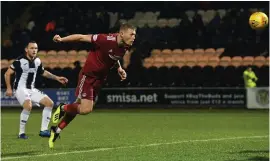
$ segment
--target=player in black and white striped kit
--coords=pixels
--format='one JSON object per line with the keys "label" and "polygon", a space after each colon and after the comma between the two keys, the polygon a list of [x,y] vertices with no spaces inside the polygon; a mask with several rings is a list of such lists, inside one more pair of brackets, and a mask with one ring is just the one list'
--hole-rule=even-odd
{"label": "player in black and white striped kit", "polygon": [[52,74],[43,68],[41,61],[37,56],[38,46],[36,42],[32,41],[27,44],[25,48],[25,54],[14,61],[9,68],[5,74],[5,79],[7,87],[6,95],[11,97],[13,93],[10,81],[11,75],[15,73],[16,77],[13,88],[14,89],[14,93],[18,101],[23,107],[20,117],[20,129],[18,138],[22,139],[26,139],[29,137],[25,133],[25,126],[30,114],[32,107],[32,102],[36,104],[40,104],[44,105],[44,109],[42,113],[42,117],[41,128],[39,135],[42,137],[49,137],[51,132],[47,129],[50,121],[52,109],[54,104],[52,100],[48,96],[37,89],[34,86],[37,74],[40,74],[45,77],[51,79],[55,80],[65,85],[68,81],[68,79],[64,77],[60,77]]}

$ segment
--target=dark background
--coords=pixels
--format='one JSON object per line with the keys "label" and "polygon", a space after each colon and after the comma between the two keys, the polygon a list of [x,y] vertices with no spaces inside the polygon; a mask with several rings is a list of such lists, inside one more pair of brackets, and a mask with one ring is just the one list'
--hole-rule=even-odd
{"label": "dark background", "polygon": [[[120,82],[116,70],[112,70],[105,85],[107,87],[243,87],[242,73],[246,69],[247,65],[244,61],[244,57],[251,56],[255,61],[255,57],[262,56],[265,62],[251,63],[259,79],[257,86],[269,86],[269,65],[267,62],[269,59],[269,31],[268,27],[262,31],[256,31],[251,29],[248,23],[249,17],[255,10],[265,12],[268,16],[269,10],[269,2],[204,2],[1,2],[2,8],[2,31],[1,72],[2,76],[1,87],[5,89],[5,83],[3,79],[3,75],[9,64],[17,57],[23,54],[25,44],[30,40],[34,40],[38,42],[40,51],[48,52],[50,50],[58,51],[63,50],[67,51],[74,50],[89,50],[92,45],[85,43],[75,43],[59,44],[53,43],[52,39],[53,35],[58,34],[62,36],[77,33],[85,34],[94,33],[107,33],[116,32],[121,20],[128,20],[134,18],[137,12],[145,13],[148,12],[159,12],[156,20],[163,19],[169,20],[173,18],[181,19],[180,23],[172,27],[167,26],[163,27],[157,25],[151,28],[146,24],[137,28],[137,37],[132,49],[133,53],[128,58],[127,62],[124,66],[128,73],[128,78],[125,82]],[[238,55],[241,59],[239,63],[235,65],[229,63],[213,65],[207,63],[203,65],[188,65],[187,60],[182,67],[176,63],[171,68],[165,65],[157,66],[154,63],[149,66],[144,65],[144,59],[150,57],[152,49],[157,49],[161,51],[165,49],[172,51],[175,49],[191,49],[194,51],[197,49],[208,49],[211,48],[215,49],[224,48],[225,51],[217,56],[219,61],[224,57],[228,57],[232,59]],[[81,67],[79,63],[74,66],[59,67],[57,63],[49,61],[49,65],[45,65],[46,69],[56,74],[64,75],[71,80],[67,87],[76,87],[78,73]],[[37,82],[37,87],[42,88],[59,88],[61,86],[53,81],[40,78]],[[213,9],[214,15],[206,25],[204,22],[204,17],[199,15],[199,11],[208,11]],[[53,20],[56,23],[53,29],[46,31],[46,25]],[[118,13],[118,16],[114,18],[114,24],[110,16],[110,12],[114,14]],[[29,30],[28,26],[31,21],[35,23],[34,27]],[[219,10],[225,10],[226,14],[220,17]],[[194,15],[189,18],[187,11],[192,11]],[[201,58],[196,58],[197,63]],[[137,20],[144,19],[142,17]],[[55,65],[50,66],[50,63]],[[79,60],[86,60],[83,58]]]}

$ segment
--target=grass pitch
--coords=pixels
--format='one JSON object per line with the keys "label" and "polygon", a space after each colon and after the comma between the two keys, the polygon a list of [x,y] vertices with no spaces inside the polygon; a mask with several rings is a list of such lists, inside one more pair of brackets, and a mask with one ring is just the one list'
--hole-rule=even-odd
{"label": "grass pitch", "polygon": [[26,132],[30,138],[27,140],[21,140],[17,139],[20,110],[2,110],[2,114],[1,118],[2,124],[1,133],[2,145],[1,154],[2,160],[27,161],[269,161],[269,116],[268,111],[242,110],[135,110],[96,110],[89,115],[77,117],[61,134],[61,138],[55,144],[55,148],[52,150],[48,148],[48,138],[39,138],[38,134],[40,129],[41,119],[41,110],[32,111],[28,121]]}

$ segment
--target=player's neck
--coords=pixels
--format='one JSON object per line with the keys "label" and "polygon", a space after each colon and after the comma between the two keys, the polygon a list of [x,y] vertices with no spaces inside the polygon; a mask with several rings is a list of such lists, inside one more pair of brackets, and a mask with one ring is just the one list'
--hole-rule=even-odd
{"label": "player's neck", "polygon": [[117,43],[119,47],[123,47],[125,45],[120,36],[120,34],[118,34],[116,39],[117,41]]}
{"label": "player's neck", "polygon": [[33,57],[31,58],[28,54],[24,55],[31,61],[33,61],[35,57]]}
{"label": "player's neck", "polygon": [[120,36],[119,33],[116,37],[117,43],[119,47],[122,43],[122,41]]}

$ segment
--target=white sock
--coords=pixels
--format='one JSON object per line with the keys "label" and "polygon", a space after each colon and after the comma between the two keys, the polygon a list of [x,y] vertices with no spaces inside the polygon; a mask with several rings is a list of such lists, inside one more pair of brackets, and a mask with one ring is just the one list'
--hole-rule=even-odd
{"label": "white sock", "polygon": [[61,131],[62,130],[58,127],[57,126],[56,133],[60,133]]}
{"label": "white sock", "polygon": [[52,109],[51,107],[44,107],[44,109],[42,113],[42,120],[41,127],[41,131],[48,130],[48,126],[50,122],[51,117]]}
{"label": "white sock", "polygon": [[25,133],[25,126],[29,117],[30,113],[31,112],[26,110],[24,109],[23,109],[20,116],[20,130],[19,135],[23,133]]}

